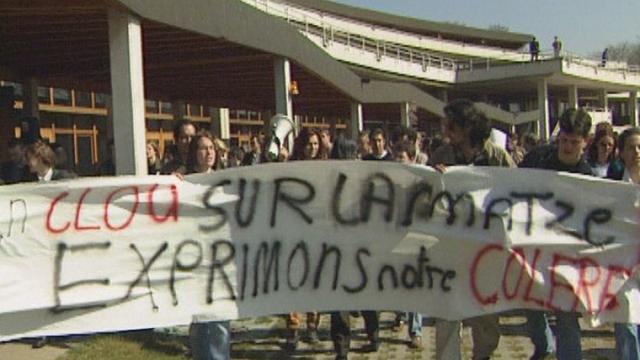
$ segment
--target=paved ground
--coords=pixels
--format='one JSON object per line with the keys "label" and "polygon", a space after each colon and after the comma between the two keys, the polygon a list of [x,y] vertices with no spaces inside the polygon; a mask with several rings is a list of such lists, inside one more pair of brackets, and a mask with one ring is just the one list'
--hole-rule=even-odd
{"label": "paved ground", "polygon": [[[333,359],[332,344],[329,339],[329,316],[323,314],[320,331],[321,343],[311,345],[301,342],[298,350],[292,354],[283,350],[284,320],[279,317],[265,317],[234,322],[232,326],[233,332],[233,359]],[[426,320],[423,333],[425,349],[421,351],[412,350],[407,347],[407,339],[406,329],[399,333],[391,331],[393,314],[384,312],[381,317],[381,347],[378,353],[368,354],[357,351],[367,342],[363,330],[363,322],[361,318],[355,319],[353,327],[354,335],[351,347],[350,360],[395,359],[434,359],[435,333],[432,325]],[[528,359],[532,352],[532,346],[524,331],[525,320],[522,316],[514,315],[501,317],[502,336],[498,350],[494,355],[494,359]],[[593,329],[583,323],[583,359],[615,359],[612,327]],[[16,343],[0,344],[0,360],[54,360],[66,352],[64,345],[55,343],[42,349],[32,350],[28,344]],[[463,350],[465,359],[470,358],[471,342],[469,329],[465,328]],[[176,336],[184,338],[184,333]]]}

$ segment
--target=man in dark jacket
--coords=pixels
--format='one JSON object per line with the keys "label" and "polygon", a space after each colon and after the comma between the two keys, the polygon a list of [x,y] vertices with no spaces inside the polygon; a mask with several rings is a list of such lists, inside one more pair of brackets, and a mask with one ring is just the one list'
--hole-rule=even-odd
{"label": "man in dark jacket", "polygon": [[175,145],[175,153],[170,161],[166,163],[161,172],[163,174],[171,174],[175,173],[186,174],[188,151],[191,140],[196,134],[198,129],[194,123],[188,120],[182,120],[176,124],[173,130],[173,133]]}
{"label": "man in dark jacket", "polygon": [[370,136],[371,142],[372,152],[362,157],[363,160],[374,160],[393,161],[393,157],[391,153],[387,150],[387,143],[385,133],[382,129],[378,128],[373,130]]}
{"label": "man in dark jacket", "polygon": [[[583,156],[592,122],[589,114],[583,109],[571,109],[565,110],[560,119],[560,131],[558,137],[557,145],[553,144],[539,146],[528,153],[520,164],[521,168],[536,168],[582,174],[592,175],[591,167]],[[557,348],[557,358],[561,360],[570,359],[582,359],[581,336],[577,313],[563,312],[556,312]],[[535,347],[534,353],[531,359],[542,359],[554,352],[553,347],[553,336],[546,315],[543,311],[528,311],[527,315],[529,336]]]}
{"label": "man in dark jacket", "polygon": [[[450,139],[451,151],[450,157],[454,165],[496,166],[509,167],[515,167],[515,163],[509,154],[502,148],[494,144],[490,140],[491,125],[486,115],[477,108],[470,100],[459,99],[449,103],[444,109],[445,115],[442,126],[444,135]],[[472,359],[489,359],[499,344],[500,333],[499,328],[499,317],[496,313],[471,318],[467,321],[472,329],[473,347]],[[436,320],[436,360],[456,360],[461,359],[460,349],[461,339],[461,321]],[[445,173],[447,164],[437,163],[433,166],[440,171]]]}

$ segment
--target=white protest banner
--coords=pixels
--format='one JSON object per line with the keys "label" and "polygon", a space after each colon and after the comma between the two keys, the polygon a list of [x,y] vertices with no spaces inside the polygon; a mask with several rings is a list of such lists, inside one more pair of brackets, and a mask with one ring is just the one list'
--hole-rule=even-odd
{"label": "white protest banner", "polygon": [[310,310],[386,309],[420,311],[435,317],[456,319],[520,308],[558,309],[582,312],[598,323],[611,321],[640,322],[640,307],[635,273],[639,261],[637,188],[627,184],[538,170],[469,167],[451,168],[443,175],[425,167],[392,163],[323,161],[262,165],[188,177],[183,181],[171,176],[88,178],[56,183],[15,185],[0,188],[0,340],[22,337],[171,326],[196,321],[238,318]]}

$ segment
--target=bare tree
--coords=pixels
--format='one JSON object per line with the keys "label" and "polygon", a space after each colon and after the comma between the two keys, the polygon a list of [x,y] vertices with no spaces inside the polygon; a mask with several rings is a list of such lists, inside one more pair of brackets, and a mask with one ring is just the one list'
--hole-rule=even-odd
{"label": "bare tree", "polygon": [[[640,37],[634,42],[626,41],[614,44],[607,45],[608,50],[609,60],[616,61],[621,61],[626,62],[629,64],[640,65]],[[591,57],[598,59],[600,58],[602,50],[592,53]]]}

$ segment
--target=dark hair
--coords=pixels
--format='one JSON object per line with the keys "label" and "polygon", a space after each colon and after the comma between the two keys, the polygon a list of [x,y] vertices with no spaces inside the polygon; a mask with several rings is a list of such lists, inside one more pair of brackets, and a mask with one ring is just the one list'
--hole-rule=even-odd
{"label": "dark hair", "polygon": [[636,127],[632,127],[623,131],[623,133],[619,136],[618,141],[618,148],[621,153],[624,150],[625,144],[628,138],[632,136],[640,136],[640,128]]}
{"label": "dark hair", "polygon": [[522,135],[521,146],[527,145],[531,147],[531,148],[536,147],[539,143],[540,140],[537,134],[530,132],[528,132]]}
{"label": "dark hair", "polygon": [[410,128],[403,125],[396,129],[392,134],[392,142],[395,143],[400,141],[405,137],[409,140],[413,142],[415,142],[417,137],[417,132],[414,130]]}
{"label": "dark hair", "polygon": [[614,142],[614,146],[613,147],[614,151],[612,151],[607,160],[607,162],[611,162],[615,156],[616,142],[617,142],[616,137],[613,131],[612,127],[603,126],[598,129],[595,134],[593,141],[592,141],[588,151],[588,155],[589,161],[595,163],[598,159],[598,144],[601,139],[608,136],[612,138]]}
{"label": "dark hair", "polygon": [[386,141],[386,135],[384,131],[380,128],[374,128],[376,129],[372,130],[369,136],[370,139],[372,139],[376,136],[380,134]]}
{"label": "dark hair", "polygon": [[346,160],[354,160],[357,158],[358,146],[354,140],[348,139],[341,133],[335,140],[333,146],[330,157],[331,159]]}
{"label": "dark hair", "polygon": [[444,112],[447,118],[460,129],[469,129],[469,137],[470,145],[475,148],[480,146],[490,137],[491,127],[491,123],[485,114],[476,107],[472,101],[465,99],[458,99],[448,103],[444,108]]}
{"label": "dark hair", "polygon": [[561,116],[559,121],[560,131],[566,134],[572,134],[579,135],[585,138],[588,136],[591,128],[592,122],[591,118],[587,111],[582,108],[576,109],[570,108],[565,110]]}
{"label": "dark hair", "polygon": [[52,168],[55,166],[55,154],[51,147],[47,144],[41,140],[37,140],[37,141],[27,146],[25,153],[27,159],[34,157],[38,159],[45,165]]}
{"label": "dark hair", "polygon": [[221,169],[220,152],[217,145],[216,138],[211,132],[205,130],[201,130],[195,135],[189,144],[188,154],[187,159],[187,173],[193,173],[197,171],[197,153],[199,145],[199,141],[204,138],[209,139],[213,144],[216,153],[215,156],[215,161],[211,169],[217,170]]}
{"label": "dark hair", "polygon": [[173,133],[174,141],[177,141],[180,131],[182,127],[190,125],[193,126],[196,131],[198,131],[198,129],[197,125],[193,122],[189,120],[185,119],[181,120],[178,120],[173,129]]}
{"label": "dark hair", "polygon": [[394,144],[393,148],[393,152],[394,156],[400,154],[398,153],[406,152],[410,159],[415,159],[416,155],[416,149],[414,143],[411,142],[407,140],[402,140]]}
{"label": "dark hair", "polygon": [[[327,150],[324,146],[321,140],[320,132],[316,129],[312,129],[304,128],[295,139],[292,153],[291,160],[319,160],[327,158]],[[319,148],[317,156],[314,158],[307,158],[305,150],[312,136],[316,136],[319,144]]]}

